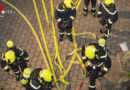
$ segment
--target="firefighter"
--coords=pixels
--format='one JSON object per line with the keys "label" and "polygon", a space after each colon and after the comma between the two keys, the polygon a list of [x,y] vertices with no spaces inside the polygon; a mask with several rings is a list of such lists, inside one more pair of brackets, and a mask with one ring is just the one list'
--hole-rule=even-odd
{"label": "firefighter", "polygon": [[82,53],[81,51],[82,58],[84,65],[85,69],[86,67],[87,73],[87,74],[85,75],[90,76],[89,83],[90,87],[89,85],[89,90],[95,90],[96,88],[95,82],[98,77],[101,76],[102,76],[110,70],[111,65],[111,61],[108,55],[107,54],[105,47],[105,44],[106,42],[104,38],[100,38],[98,41],[98,43],[91,43],[86,46],[83,46],[82,49]]}
{"label": "firefighter", "polygon": [[28,68],[24,69],[24,70],[20,83],[21,81],[21,83],[26,89],[27,90],[28,90],[29,80],[30,80],[31,72],[32,72],[30,68]]}
{"label": "firefighter", "polygon": [[56,8],[55,13],[55,17],[58,23],[57,24],[57,25],[59,29],[60,35],[59,34],[59,38],[60,36],[59,41],[63,41],[64,33],[65,30],[67,35],[67,36],[71,42],[73,42],[72,33],[72,22],[76,16],[76,7],[74,5],[72,0],[64,0],[64,2],[60,3]]}
{"label": "firefighter", "polygon": [[96,2],[97,0],[84,0],[85,5],[83,10],[84,10],[83,14],[85,15],[83,16],[86,16],[88,12],[88,6],[90,1],[91,1],[92,6],[91,11],[92,16],[95,17],[96,16],[95,12],[96,14]]}
{"label": "firefighter", "polygon": [[98,16],[97,16],[99,19],[100,25],[101,23],[101,28],[100,32],[103,33],[105,33],[104,38],[108,39],[107,38],[109,37],[112,25],[113,24],[118,20],[118,14],[115,3],[114,4],[114,0],[103,0],[105,1],[101,3],[98,10]]}
{"label": "firefighter", "polygon": [[29,57],[26,51],[25,51],[21,49],[16,47],[12,41],[7,41],[7,49],[2,55],[2,61],[1,66],[5,71],[9,72],[11,67],[11,69],[12,69],[16,76],[16,80],[19,81],[20,77],[20,68],[22,72],[23,72],[26,67],[27,69],[27,62],[29,62]]}
{"label": "firefighter", "polygon": [[29,85],[29,90],[51,90],[53,88],[52,84],[53,78],[52,74],[48,69],[44,69],[38,68],[34,70],[31,74]]}

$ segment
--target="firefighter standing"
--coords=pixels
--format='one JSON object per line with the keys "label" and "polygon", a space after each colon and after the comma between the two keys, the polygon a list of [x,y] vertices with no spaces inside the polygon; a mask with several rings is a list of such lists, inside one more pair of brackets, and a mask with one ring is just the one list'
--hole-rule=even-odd
{"label": "firefighter standing", "polygon": [[88,6],[90,1],[91,1],[92,6],[91,11],[92,16],[95,17],[96,13],[95,15],[96,11],[96,2],[97,0],[84,0],[85,5],[84,8],[84,13],[83,13],[85,17],[87,15],[88,11]]}
{"label": "firefighter standing", "polygon": [[58,23],[57,25],[60,31],[60,36],[59,34],[60,38],[59,41],[63,41],[64,33],[65,30],[67,34],[67,36],[71,42],[73,41],[72,36],[72,22],[76,16],[76,7],[74,5],[72,0],[63,0],[65,1],[61,3],[56,7],[55,16],[55,17]]}
{"label": "firefighter standing", "polygon": [[44,70],[40,68],[38,68],[34,70],[31,74],[30,80],[29,83],[29,90],[51,90],[53,88],[52,84],[53,78],[52,74],[48,69],[44,69]]}
{"label": "firefighter standing", "polygon": [[29,62],[29,57],[26,51],[25,51],[21,49],[16,47],[12,41],[8,41],[7,44],[7,49],[2,55],[2,61],[1,66],[5,71],[9,72],[11,67],[11,69],[12,69],[16,76],[16,78],[17,82],[20,78],[20,68],[22,72],[23,72],[26,67],[27,69],[27,62]]}
{"label": "firefighter standing", "polygon": [[[103,37],[108,38],[109,37],[112,25],[114,23],[118,20],[118,13],[116,9],[116,7],[114,3],[114,0],[103,0],[105,1],[101,3],[98,10],[98,15],[99,21],[102,26],[100,31],[101,33],[105,33],[105,36]],[[106,29],[105,31],[103,30]]]}
{"label": "firefighter standing", "polygon": [[103,76],[104,74],[108,72],[111,66],[111,61],[105,50],[105,40],[104,38],[100,38],[97,45],[97,43],[90,43],[89,45],[85,46],[82,47],[82,54],[81,52],[83,61],[85,67],[87,71],[87,76],[90,76],[89,84],[90,82],[89,90],[94,90],[96,89],[96,85],[95,84],[96,78],[100,77],[98,76]]}

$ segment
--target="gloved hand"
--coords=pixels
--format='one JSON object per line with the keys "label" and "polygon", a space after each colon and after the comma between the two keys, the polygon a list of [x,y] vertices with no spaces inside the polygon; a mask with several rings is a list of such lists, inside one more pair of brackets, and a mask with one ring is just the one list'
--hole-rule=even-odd
{"label": "gloved hand", "polygon": [[89,61],[87,61],[84,65],[84,67],[88,67],[88,66],[92,67],[92,63]]}

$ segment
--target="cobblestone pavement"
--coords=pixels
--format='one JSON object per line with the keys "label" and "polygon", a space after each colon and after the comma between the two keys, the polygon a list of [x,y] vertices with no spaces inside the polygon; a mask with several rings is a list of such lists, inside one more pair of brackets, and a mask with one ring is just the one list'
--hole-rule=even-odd
{"label": "cobblestone pavement", "polygon": [[[26,50],[29,54],[30,60],[29,64],[31,69],[42,67],[42,68],[46,68],[46,67],[39,48],[35,38],[29,26],[28,25],[20,15],[10,7],[2,2],[0,0],[0,4],[3,4],[6,8],[7,9],[12,10],[16,13],[11,14],[7,14],[3,17],[0,17],[0,55],[3,53],[6,48],[6,41],[9,40],[13,40],[16,45],[17,46],[22,48]],[[126,41],[129,48],[130,48],[130,24],[129,26],[130,20],[130,0],[116,0],[117,10],[118,8],[119,14],[119,18],[118,22],[113,25],[111,37],[107,40],[107,47],[111,52],[110,56],[112,61],[112,67],[109,73],[105,75],[106,76],[97,80],[97,87],[98,89],[102,87],[104,88],[101,90],[116,90],[118,89],[114,89],[118,83],[119,75],[119,70],[120,68],[116,56],[120,51],[118,47],[118,44],[123,42]],[[77,16],[74,23],[75,25],[75,29],[76,33],[86,32],[90,32],[95,33],[99,38],[101,35],[99,32],[99,25],[97,19],[92,17],[90,14],[86,17],[83,16],[83,7],[84,3],[82,0],[82,2],[79,9],[77,13]],[[7,0],[19,9],[28,19],[31,23],[35,29],[39,37],[41,42],[42,42],[42,37],[41,38],[40,29],[37,20],[34,7],[33,2],[32,0]],[[80,84],[83,80],[83,85],[82,90],[87,90],[88,84],[88,78],[83,79],[82,74],[82,70],[81,65],[77,65],[73,64],[70,74],[70,78],[71,84],[69,88],[66,90],[78,90]],[[52,60],[54,59],[55,52],[54,43],[53,37],[47,26],[42,5],[41,0],[36,0],[37,5],[40,16],[42,23],[47,44]],[[0,68],[0,88],[4,88],[8,90],[25,90],[18,81],[17,83],[15,79],[16,78],[14,78],[10,76]],[[71,44],[68,40],[64,40],[66,41],[60,43],[59,46],[59,50],[62,61],[65,68],[67,68],[69,64],[64,61],[63,62],[63,57],[68,53],[74,50],[72,42]],[[91,40],[93,38],[86,36],[88,35],[84,35],[82,36],[78,36],[76,39],[79,47],[83,44],[88,43],[87,40]],[[48,0],[44,0],[46,5],[49,17],[49,21],[51,22],[50,1]],[[53,0],[54,4],[55,8],[57,4],[61,2],[61,0]],[[57,74],[58,69],[54,64],[54,67]],[[56,34],[58,38],[58,30],[56,26]],[[63,84],[60,84],[61,90],[63,90]],[[44,47],[43,43],[42,43],[43,47]],[[56,88],[53,90],[57,90]]]}

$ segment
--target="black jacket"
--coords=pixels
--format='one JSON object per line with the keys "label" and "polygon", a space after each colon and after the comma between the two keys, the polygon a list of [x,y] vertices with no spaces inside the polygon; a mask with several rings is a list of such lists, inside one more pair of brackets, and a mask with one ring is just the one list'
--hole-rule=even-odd
{"label": "black jacket", "polygon": [[[30,82],[29,85],[30,85],[30,90],[44,90],[45,89],[45,90],[51,90],[52,87],[52,83],[51,82],[45,82],[44,79],[42,81],[39,80],[39,74],[42,69],[40,68],[35,69],[31,74],[31,76],[30,76]],[[35,89],[35,88],[38,88],[38,89]],[[34,86],[32,87],[32,86]],[[33,87],[35,87],[33,88]],[[39,88],[38,87],[39,87]],[[45,88],[46,88],[46,89]]]}
{"label": "black jacket", "polygon": [[[13,66],[14,65],[18,65],[20,61],[21,62],[23,59],[26,63],[27,62],[29,61],[29,57],[26,51],[20,48],[17,48],[15,45],[15,47],[7,49],[2,55],[2,61],[1,66],[5,71],[9,71],[9,69],[8,64],[9,66],[12,65]],[[15,59],[14,63],[7,63],[5,59],[5,53],[10,50],[11,50],[15,52]]]}
{"label": "black jacket", "polygon": [[111,7],[108,6],[103,3],[101,3],[98,10],[98,17],[100,17],[105,20],[106,20],[107,24],[112,24],[118,20],[118,12],[115,5],[113,3],[113,6]]}
{"label": "black jacket", "polygon": [[73,6],[70,8],[65,8],[65,7],[64,3],[60,3],[56,8],[55,12],[55,16],[56,20],[61,19],[61,23],[63,21],[67,21],[72,19],[70,18],[71,16],[75,18],[76,16],[76,8],[77,7]]}
{"label": "black jacket", "polygon": [[[88,45],[92,45],[96,47],[95,48],[98,50],[95,52],[95,57],[91,60],[88,59],[85,55],[85,50],[87,46],[83,46],[82,49],[81,53],[83,61],[83,63],[87,62],[89,60],[91,62],[93,63],[91,64],[98,66],[96,67],[101,68],[104,64],[104,68],[100,71],[103,73],[105,73],[110,69],[111,65],[111,61],[108,55],[107,54],[106,50],[102,47],[95,43],[91,43]],[[106,70],[107,70],[107,71],[106,72]]]}

